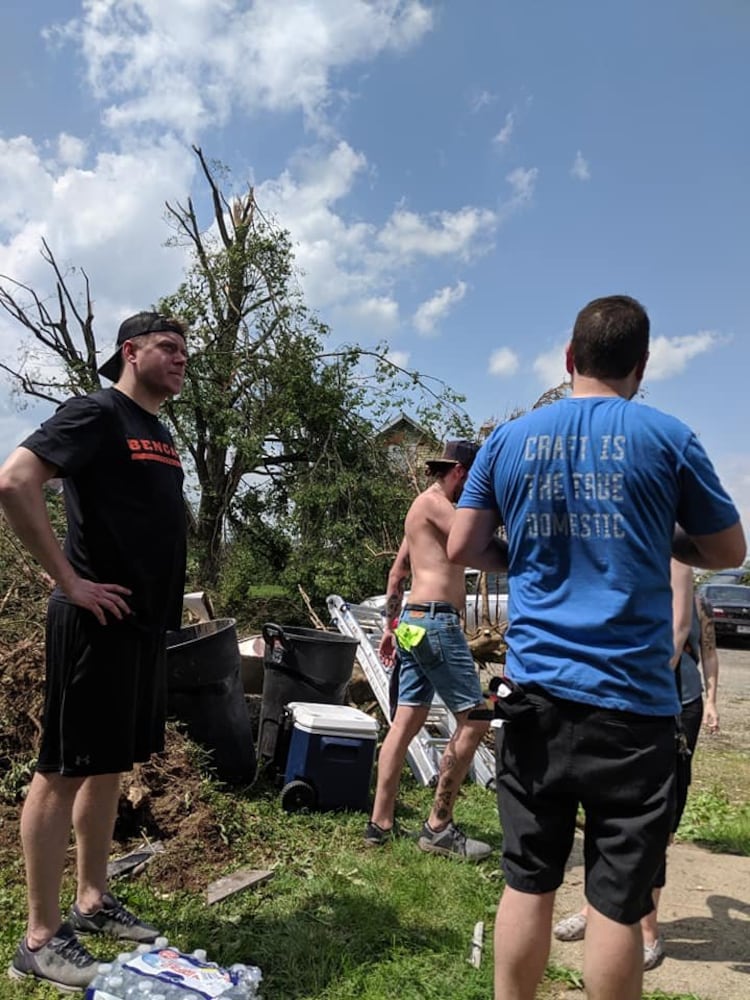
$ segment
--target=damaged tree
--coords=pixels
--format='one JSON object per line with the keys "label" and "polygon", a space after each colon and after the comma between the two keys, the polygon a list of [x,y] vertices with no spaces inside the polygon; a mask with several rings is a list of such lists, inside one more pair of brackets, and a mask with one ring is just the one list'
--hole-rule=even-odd
{"label": "damaged tree", "polygon": [[[216,585],[227,541],[240,537],[266,554],[277,573],[297,551],[307,553],[295,568],[298,581],[316,596],[351,562],[362,578],[362,560],[352,560],[353,551],[395,532],[405,498],[402,484],[395,482],[374,428],[389,413],[408,405],[423,423],[441,431],[465,430],[468,423],[457,396],[440,383],[390,363],[385,344],[368,351],[356,345],[325,349],[329,330],[307,309],[297,285],[289,234],[272,225],[258,208],[252,187],[240,196],[226,198],[200,148],[193,147],[213,206],[210,228],[201,225],[192,199],[166,206],[175,244],[188,247],[190,263],[180,288],[158,301],[158,311],[176,314],[188,322],[190,360],[183,392],[164,409],[194,470],[194,508],[191,541],[202,586]],[[0,306],[32,335],[32,347],[15,367],[3,363],[18,392],[52,402],[100,388],[89,277],[82,270],[83,291],[75,296],[69,283],[76,269],[64,274],[46,241],[41,250],[55,277],[54,306],[34,290],[7,277],[0,277]],[[316,585],[310,555],[327,568]],[[48,376],[50,355],[56,364],[54,376]]]}

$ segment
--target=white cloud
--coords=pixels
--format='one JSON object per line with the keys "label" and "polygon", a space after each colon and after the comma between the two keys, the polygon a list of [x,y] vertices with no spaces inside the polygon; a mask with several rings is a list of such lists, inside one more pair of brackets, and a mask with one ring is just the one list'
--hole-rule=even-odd
{"label": "white cloud", "polygon": [[455,212],[435,212],[426,217],[402,208],[394,212],[378,236],[378,242],[388,253],[396,253],[403,260],[419,255],[430,257],[451,256],[455,255],[467,260],[477,249],[477,241],[493,231],[497,223],[497,215],[488,209],[466,206]]}
{"label": "white cloud", "polygon": [[[5,194],[0,203],[0,273],[35,289],[43,300],[54,287],[54,275],[40,255],[42,237],[46,239],[64,275],[73,267],[86,271],[91,281],[97,331],[110,328],[125,314],[151,304],[160,296],[174,290],[183,273],[185,258],[183,250],[163,246],[170,232],[163,221],[165,199],[181,198],[190,188],[195,166],[187,149],[169,138],[144,150],[133,146],[127,154],[99,153],[89,170],[48,160],[30,138],[21,136],[0,143],[0,186]],[[7,358],[18,342],[19,330],[6,320],[0,330],[0,357]],[[71,291],[83,292],[83,276],[79,273],[69,275]],[[70,136],[65,148],[75,149],[75,138]]]}
{"label": "white cloud", "polygon": [[387,357],[395,366],[402,368],[407,368],[411,356],[410,352],[401,350],[389,350],[387,353]]}
{"label": "white cloud", "polygon": [[356,304],[353,311],[357,318],[374,327],[381,330],[391,329],[399,324],[399,307],[396,300],[388,296],[378,296],[365,299]]}
{"label": "white cloud", "polygon": [[482,90],[471,98],[470,103],[470,109],[472,113],[476,114],[485,107],[497,100],[497,96],[494,94],[486,90]]}
{"label": "white cloud", "polygon": [[537,167],[527,168],[518,167],[505,176],[512,189],[513,193],[511,200],[510,206],[515,207],[528,203],[533,197],[537,180],[538,179],[539,171]]}
{"label": "white cloud", "polygon": [[437,291],[430,299],[422,303],[417,309],[413,318],[414,325],[420,334],[427,336],[432,334],[436,325],[446,316],[453,306],[464,298],[467,290],[466,282],[460,281],[454,286],[446,286]]}
{"label": "white cloud", "polygon": [[555,387],[568,378],[565,363],[565,354],[570,338],[568,335],[564,340],[559,342],[548,350],[538,355],[532,363],[533,370],[546,389]]}
{"label": "white cloud", "polygon": [[578,180],[584,182],[589,180],[591,176],[589,164],[582,154],[580,150],[578,150],[570,171],[571,176]]}
{"label": "white cloud", "polygon": [[84,161],[87,151],[87,146],[85,142],[79,138],[65,133],[60,133],[57,140],[57,156],[61,164],[76,167],[80,166]]}
{"label": "white cloud", "polygon": [[[690,360],[725,342],[727,338],[714,332],[703,331],[696,334],[669,338],[664,336],[651,337],[650,353],[645,375],[645,382],[666,379],[682,373]],[[565,351],[570,339],[569,334],[566,339],[546,352],[537,356],[532,366],[540,381],[549,387],[559,384],[567,375],[565,369]]]}
{"label": "white cloud", "polygon": [[649,358],[645,375],[647,381],[663,380],[682,373],[691,360],[726,341],[726,338],[713,331],[701,331],[696,334],[674,337],[659,336],[651,339]]}
{"label": "white cloud", "polygon": [[515,119],[515,113],[511,111],[506,114],[504,124],[498,133],[494,137],[493,142],[499,145],[506,145],[510,140],[513,134]]}
{"label": "white cloud", "polygon": [[[0,270],[44,294],[52,289],[51,272],[38,253],[45,237],[63,268],[75,266],[88,272],[95,298],[97,332],[113,325],[128,311],[148,305],[174,288],[184,272],[185,252],[165,246],[164,202],[183,200],[194,186],[197,165],[183,138],[195,140],[203,127],[221,128],[234,112],[301,110],[319,125],[335,95],[335,75],[345,66],[414,47],[432,28],[434,14],[422,0],[289,0],[282,5],[273,0],[217,0],[209,5],[202,0],[85,0],[80,16],[46,35],[78,46],[88,84],[113,132],[111,148],[94,150],[82,138],[65,132],[39,145],[26,136],[0,140]],[[259,207],[290,231],[308,305],[382,333],[395,329],[401,321],[396,288],[415,262],[439,259],[465,262],[489,250],[502,219],[532,198],[537,170],[518,168],[507,176],[511,194],[497,210],[475,205],[418,213],[402,202],[379,224],[348,216],[340,206],[374,167],[345,141],[325,142],[299,152],[278,176],[255,186]],[[465,294],[461,282],[422,304],[414,319],[424,331],[433,329],[441,315]],[[5,356],[18,331],[0,328],[0,358]],[[496,98],[486,91],[476,99],[479,107]]]}
{"label": "white cloud", "polygon": [[87,65],[87,80],[98,100],[109,103],[105,118],[113,129],[146,124],[162,125],[191,138],[204,127],[225,125],[233,109],[284,111],[302,109],[311,123],[317,121],[332,96],[332,74],[339,68],[370,59],[385,51],[404,51],[419,42],[434,24],[431,10],[419,0],[333,0],[314,4],[306,0],[256,0],[251,5],[244,0],[128,0],[87,0],[81,16],[47,33],[76,43]]}
{"label": "white cloud", "polygon": [[398,304],[392,286],[402,280],[406,269],[417,260],[444,259],[468,260],[489,248],[499,217],[494,211],[474,206],[422,215],[398,205],[381,227],[358,220],[349,221],[339,212],[338,203],[349,196],[369,167],[366,157],[341,141],[325,155],[318,151],[298,155],[278,179],[264,182],[255,189],[260,208],[292,233],[296,258],[301,271],[300,280],[309,304],[317,310],[337,309],[341,316],[359,320],[369,317],[384,329],[399,322]]}
{"label": "white cloud", "polygon": [[725,488],[732,498],[739,511],[746,537],[750,543],[750,457],[746,454],[731,454],[722,456],[714,461],[716,470]]}
{"label": "white cloud", "polygon": [[341,140],[325,154],[318,149],[299,153],[278,179],[265,181],[255,188],[259,206],[292,233],[296,258],[301,270],[301,283],[310,306],[319,310],[337,309],[343,317],[355,318],[370,310],[373,320],[377,311],[383,320],[395,320],[398,308],[393,304],[383,311],[382,301],[396,301],[395,287],[414,262],[438,259],[468,261],[489,250],[502,219],[526,205],[533,195],[538,170],[518,168],[507,175],[511,193],[497,211],[470,205],[454,210],[419,214],[402,205],[397,206],[381,227],[359,220],[349,221],[339,208],[339,203],[353,194],[356,185],[372,170],[365,156]]}
{"label": "white cloud", "polygon": [[0,229],[13,231],[24,226],[35,213],[35,206],[46,203],[52,196],[54,180],[43,164],[34,142],[28,136],[19,136],[6,140],[0,137],[0,183],[3,193],[0,203]]}
{"label": "white cloud", "polygon": [[273,217],[292,234],[297,265],[301,272],[301,283],[312,307],[318,309],[327,308],[333,304],[350,302],[356,298],[369,298],[379,291],[377,282],[366,264],[368,251],[374,236],[374,226],[359,222],[347,223],[334,209],[336,203],[350,193],[357,179],[367,168],[366,158],[342,141],[325,155],[300,154],[278,178],[265,181],[256,188],[256,198],[262,210]]}
{"label": "white cloud", "polygon": [[520,366],[520,361],[516,352],[509,348],[504,347],[496,350],[490,355],[489,362],[489,374],[501,377],[508,377],[516,374]]}

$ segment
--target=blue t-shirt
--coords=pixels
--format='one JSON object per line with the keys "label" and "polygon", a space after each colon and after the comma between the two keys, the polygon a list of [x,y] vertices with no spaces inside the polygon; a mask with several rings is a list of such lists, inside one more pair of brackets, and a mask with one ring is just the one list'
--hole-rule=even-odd
{"label": "blue t-shirt", "polygon": [[458,506],[497,511],[507,530],[509,549],[509,626],[506,636],[508,673],[518,683],[534,683],[561,698],[650,715],[670,715],[679,711],[674,675],[668,664],[672,653],[672,620],[669,563],[675,522],[691,534],[709,534],[728,528],[740,519],[695,434],[683,423],[652,408],[617,397],[581,397],[562,400],[497,427],[479,451]]}

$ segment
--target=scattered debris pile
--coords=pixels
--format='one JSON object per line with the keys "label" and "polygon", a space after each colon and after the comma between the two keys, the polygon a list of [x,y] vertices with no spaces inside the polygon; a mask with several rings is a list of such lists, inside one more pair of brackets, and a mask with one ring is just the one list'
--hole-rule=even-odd
{"label": "scattered debris pile", "polygon": [[[44,670],[44,625],[50,582],[18,544],[4,518],[0,516],[0,757],[0,855],[17,856],[20,850],[18,824],[19,807],[24,797],[39,746],[43,708]],[[209,786],[203,774],[201,752],[172,724],[168,726],[165,752],[124,776],[115,834],[118,847],[125,848],[149,840],[163,840],[166,850],[155,858],[148,868],[158,875],[163,890],[191,887],[191,878],[200,888],[231,855],[211,802]]]}

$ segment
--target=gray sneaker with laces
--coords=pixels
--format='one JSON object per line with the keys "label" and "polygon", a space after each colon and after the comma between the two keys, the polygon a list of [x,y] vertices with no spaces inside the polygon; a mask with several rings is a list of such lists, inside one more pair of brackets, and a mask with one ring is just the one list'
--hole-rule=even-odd
{"label": "gray sneaker with laces", "polygon": [[65,922],[46,944],[35,950],[29,948],[25,938],[19,945],[8,971],[9,978],[22,979],[29,977],[48,982],[62,992],[77,992],[85,989],[97,974],[98,962],[78,940],[71,925]]}
{"label": "gray sneaker with laces", "polygon": [[76,933],[91,934],[105,933],[119,939],[143,943],[153,943],[161,934],[156,928],[141,920],[128,910],[110,893],[103,893],[101,908],[90,914],[83,913],[75,903],[71,909],[68,920]]}
{"label": "gray sneaker with laces", "polygon": [[488,844],[468,837],[451,821],[443,830],[435,831],[425,821],[418,839],[418,847],[425,852],[443,855],[474,862],[482,861],[492,853],[492,847]]}

